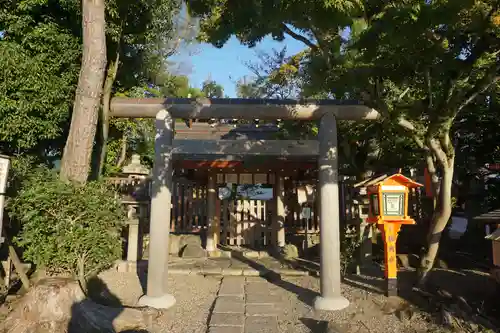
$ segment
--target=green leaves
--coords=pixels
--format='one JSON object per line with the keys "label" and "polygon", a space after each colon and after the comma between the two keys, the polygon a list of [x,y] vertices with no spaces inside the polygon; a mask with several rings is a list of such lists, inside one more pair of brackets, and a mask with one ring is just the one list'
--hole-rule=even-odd
{"label": "green leaves", "polygon": [[201,91],[202,91],[205,97],[210,98],[223,98],[224,96],[224,91],[223,87],[212,80],[206,80],[203,84]]}
{"label": "green leaves", "polygon": [[0,29],[4,34],[0,44],[0,117],[0,152],[8,154],[19,154],[35,152],[38,154],[53,153],[64,145],[64,134],[67,128],[75,85],[78,77],[80,57],[80,39],[73,29],[79,27],[78,22],[71,20],[75,13],[74,3],[69,0],[56,7],[48,7],[55,4],[51,1],[45,0],[28,0],[20,2],[6,0],[0,13]]}
{"label": "green leaves", "polygon": [[0,82],[0,149],[5,153],[18,153],[22,151],[34,149],[42,145],[55,144],[49,141],[60,138],[65,128],[69,118],[73,92],[78,73],[79,46],[73,37],[60,32],[55,26],[50,24],[39,27],[25,37],[25,43],[21,44],[8,40],[0,42],[0,67],[2,71]]}
{"label": "green leaves", "polygon": [[[106,184],[98,182],[91,182],[84,186],[79,186],[63,182],[58,179],[57,175],[44,169],[39,169],[32,173],[24,182],[17,196],[8,203],[8,209],[11,219],[20,223],[22,229],[14,241],[24,249],[23,255],[25,259],[47,269],[50,273],[70,273],[76,276],[96,274],[101,270],[109,266],[116,260],[121,258],[121,238],[120,233],[125,219],[125,215],[117,196]],[[84,262],[85,272],[77,272],[80,261]]]}

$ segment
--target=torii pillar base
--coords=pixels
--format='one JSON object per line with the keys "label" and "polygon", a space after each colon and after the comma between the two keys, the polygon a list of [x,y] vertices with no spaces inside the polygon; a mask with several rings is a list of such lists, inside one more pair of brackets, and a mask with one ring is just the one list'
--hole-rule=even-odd
{"label": "torii pillar base", "polygon": [[319,296],[315,298],[313,306],[315,310],[322,311],[336,311],[344,309],[348,307],[350,303],[349,302],[345,297],[341,296],[336,296],[327,298],[321,297],[323,296]]}
{"label": "torii pillar base", "polygon": [[165,295],[157,297],[153,297],[151,296],[145,295],[139,298],[138,305],[144,307],[150,307],[156,309],[168,309],[175,305],[176,304],[176,300],[174,296],[169,294],[165,294]]}

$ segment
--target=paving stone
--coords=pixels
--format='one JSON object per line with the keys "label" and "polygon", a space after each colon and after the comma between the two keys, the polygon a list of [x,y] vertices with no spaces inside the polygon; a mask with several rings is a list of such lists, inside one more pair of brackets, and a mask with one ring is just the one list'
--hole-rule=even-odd
{"label": "paving stone", "polygon": [[203,272],[201,267],[194,267],[194,265],[191,269],[191,275],[203,275]]}
{"label": "paving stone", "polygon": [[283,299],[279,296],[274,294],[268,293],[257,293],[259,294],[251,293],[247,293],[245,299],[248,305],[249,304],[269,304],[280,303]]}
{"label": "paving stone", "polygon": [[241,268],[236,268],[231,267],[227,268],[223,268],[222,271],[222,275],[225,276],[242,276],[243,274],[243,269]]}
{"label": "paving stone", "polygon": [[271,316],[265,317],[256,316],[254,317],[247,317],[245,323],[245,333],[278,333],[278,323],[276,317],[269,317]]}
{"label": "paving stone", "polygon": [[246,277],[245,279],[247,283],[270,283],[267,280],[261,277],[256,277],[250,276],[252,277]]}
{"label": "paving stone", "polygon": [[232,326],[234,327],[228,326],[212,326],[211,328],[210,326],[208,333],[243,333],[243,326],[239,327]]}
{"label": "paving stone", "polygon": [[254,269],[252,268],[247,268],[243,269],[243,275],[246,276],[258,276],[263,275],[268,272],[267,271]]}
{"label": "paving stone", "polygon": [[292,269],[282,268],[280,269],[278,269],[277,272],[278,273],[282,276],[294,276],[292,277],[299,276],[308,276],[309,274],[309,272],[308,271]]}
{"label": "paving stone", "polygon": [[247,304],[246,306],[246,310],[245,312],[247,316],[276,316],[278,315],[280,311],[278,307],[274,304]]}
{"label": "paving stone", "polygon": [[214,313],[211,317],[210,322],[210,326],[243,326],[245,322],[245,316],[242,314],[234,314],[218,313]]}
{"label": "paving stone", "polygon": [[218,295],[221,296],[239,296],[243,297],[244,296],[244,292],[245,282],[243,278],[225,277],[222,281],[219,291]]}
{"label": "paving stone", "polygon": [[260,283],[250,283],[246,285],[245,289],[247,294],[275,294],[278,288],[278,287],[273,286],[268,283],[262,283],[258,282]]}
{"label": "paving stone", "polygon": [[236,283],[245,284],[245,278],[241,276],[228,276],[223,278],[223,282],[230,283]]}
{"label": "paving stone", "polygon": [[239,297],[227,296],[220,296],[217,297],[213,313],[244,313],[244,303],[243,298]]}
{"label": "paving stone", "polygon": [[206,267],[203,267],[202,270],[203,274],[206,275],[222,275],[222,268],[214,266],[210,266]]}

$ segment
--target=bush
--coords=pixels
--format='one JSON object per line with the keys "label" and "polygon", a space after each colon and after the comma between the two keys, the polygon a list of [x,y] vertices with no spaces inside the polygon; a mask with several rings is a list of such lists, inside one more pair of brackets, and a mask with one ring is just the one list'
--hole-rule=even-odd
{"label": "bush", "polygon": [[83,186],[76,185],[60,181],[56,173],[43,169],[38,169],[24,180],[16,196],[9,201],[8,209],[11,219],[20,223],[20,232],[14,240],[17,245],[24,249],[23,258],[31,262],[53,274],[65,274],[69,273],[76,277],[83,283],[86,277],[95,274],[108,267],[121,256],[121,238],[120,234],[125,218],[125,214],[115,192],[105,184],[101,182],[91,182]]}
{"label": "bush", "polygon": [[361,243],[359,239],[356,234],[349,234],[350,229],[346,226],[344,229],[344,235],[346,235],[342,240],[340,245],[341,255],[341,269],[342,275],[346,275],[349,269],[357,260],[356,254],[358,253]]}

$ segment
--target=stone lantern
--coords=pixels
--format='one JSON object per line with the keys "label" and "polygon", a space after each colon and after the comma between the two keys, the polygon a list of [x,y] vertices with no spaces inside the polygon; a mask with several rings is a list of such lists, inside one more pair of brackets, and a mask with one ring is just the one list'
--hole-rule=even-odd
{"label": "stone lantern", "polygon": [[146,222],[148,214],[150,189],[149,182],[146,180],[150,173],[149,169],[141,163],[140,155],[133,153],[130,163],[124,166],[122,170],[122,174],[125,178],[126,191],[121,202],[126,206],[127,214],[128,235],[127,248],[127,261],[134,263],[141,257],[143,239],[142,238],[142,222]]}
{"label": "stone lantern", "polygon": [[136,154],[133,154],[131,158],[131,162],[123,167],[122,172],[127,175],[131,178],[145,178],[148,174],[149,176],[150,171],[146,166],[142,165],[140,158],[140,155]]}

